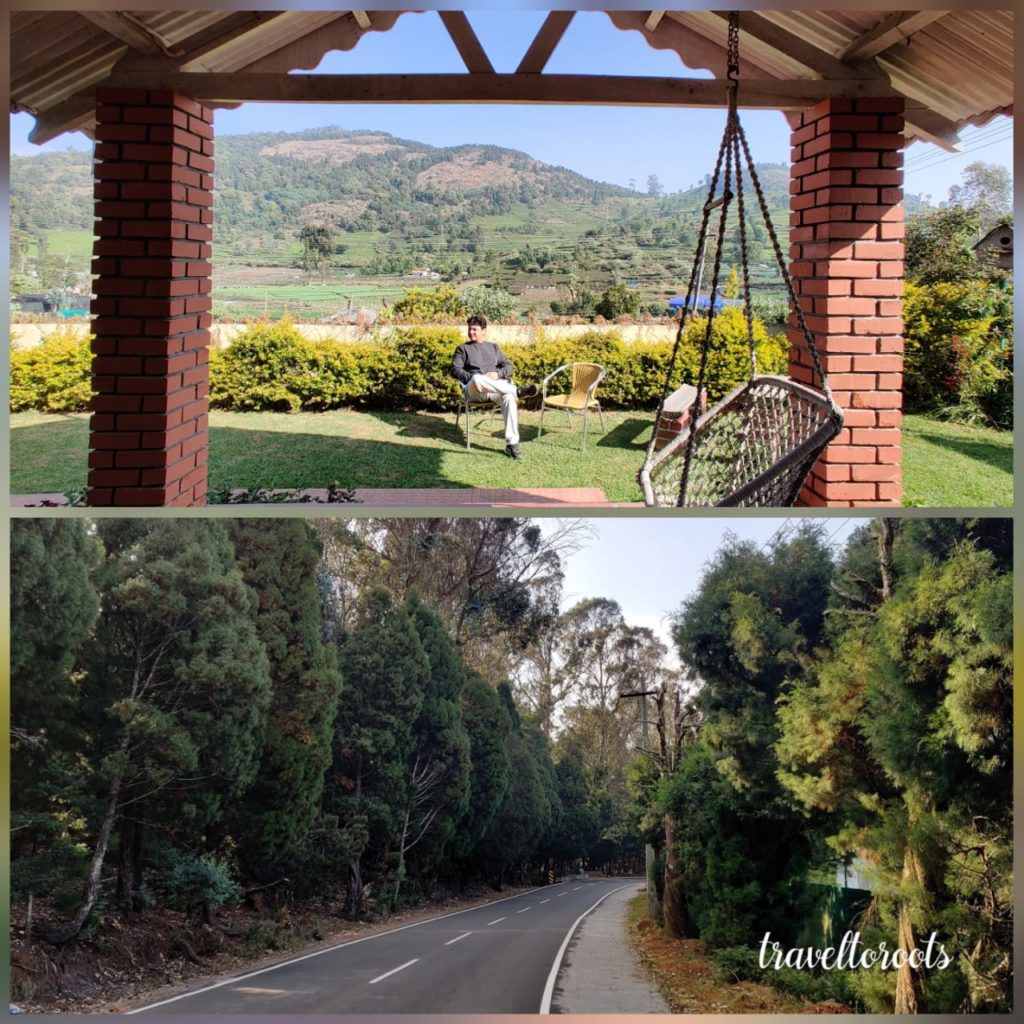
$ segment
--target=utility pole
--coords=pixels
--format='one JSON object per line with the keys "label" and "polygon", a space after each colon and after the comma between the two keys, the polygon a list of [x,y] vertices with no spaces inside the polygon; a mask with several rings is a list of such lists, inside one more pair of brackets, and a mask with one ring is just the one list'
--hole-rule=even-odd
{"label": "utility pole", "polygon": [[[651,843],[645,842],[645,868],[648,918],[656,922],[659,920],[659,903],[654,875],[655,857],[655,850]],[[655,691],[638,691],[620,694],[620,698],[639,698],[641,702],[641,722],[644,751],[648,749],[647,745],[649,722],[648,718],[647,697],[653,695]]]}

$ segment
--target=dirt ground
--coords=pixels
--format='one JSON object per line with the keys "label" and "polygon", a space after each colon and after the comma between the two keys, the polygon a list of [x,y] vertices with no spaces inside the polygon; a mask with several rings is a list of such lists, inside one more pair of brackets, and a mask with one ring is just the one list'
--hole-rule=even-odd
{"label": "dirt ground", "polygon": [[[338,907],[320,907],[269,913],[238,908],[224,913],[218,929],[186,927],[182,914],[166,911],[148,911],[131,920],[105,914],[88,938],[59,949],[37,939],[25,944],[25,906],[11,908],[11,1000],[21,1011],[48,1013],[117,1013],[170,997],[230,975],[241,974],[357,938],[475,906],[530,889],[510,888],[463,899],[448,899],[396,914],[385,920],[365,922],[344,921]],[[37,902],[36,915],[49,910]]]}
{"label": "dirt ground", "polygon": [[808,1003],[771,987],[750,982],[729,983],[721,978],[699,940],[680,940],[669,938],[654,923],[644,916],[646,896],[640,896],[631,909],[630,922],[630,936],[640,960],[650,973],[673,1013],[730,1014],[734,1013],[811,1014],[843,1014],[851,1012],[845,1007],[835,1002]]}

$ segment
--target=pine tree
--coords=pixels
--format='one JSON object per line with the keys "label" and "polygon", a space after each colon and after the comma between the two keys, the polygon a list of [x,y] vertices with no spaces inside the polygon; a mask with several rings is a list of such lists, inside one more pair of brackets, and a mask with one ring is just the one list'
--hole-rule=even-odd
{"label": "pine tree", "polygon": [[257,597],[256,628],[269,660],[272,685],[271,701],[262,728],[262,746],[257,777],[232,814],[241,863],[251,879],[266,883],[280,877],[303,845],[319,808],[341,686],[335,651],[322,643],[317,571],[321,546],[307,523],[296,519],[232,520],[229,531],[242,577]]}
{"label": "pine tree", "polygon": [[364,872],[382,877],[390,870],[386,858],[400,836],[410,797],[409,766],[414,747],[413,728],[421,710],[430,674],[430,664],[408,612],[395,605],[387,592],[379,588],[367,594],[357,625],[345,640],[340,653],[341,676],[349,685],[340,703],[333,742],[333,756],[324,795],[324,811],[337,816],[342,825],[355,818],[365,819],[366,839],[364,849],[354,849],[349,868],[349,884],[346,911],[351,917],[363,913]]}

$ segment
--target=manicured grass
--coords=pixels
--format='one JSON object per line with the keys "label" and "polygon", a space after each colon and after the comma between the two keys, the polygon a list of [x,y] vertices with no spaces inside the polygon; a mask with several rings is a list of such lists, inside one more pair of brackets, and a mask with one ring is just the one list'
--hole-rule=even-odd
{"label": "manicured grass", "polygon": [[1013,503],[1013,433],[944,422],[917,415],[907,415],[904,419],[903,442],[904,468],[904,505],[929,507],[1011,507]]}
{"label": "manicured grass", "polygon": [[[576,420],[571,434],[564,418],[547,412],[543,437],[537,438],[538,412],[520,411],[520,429],[525,459],[516,463],[505,456],[500,413],[491,420],[474,418],[473,447],[467,451],[462,424],[456,429],[454,413],[383,413],[336,410],[323,413],[211,413],[209,487],[274,488],[326,487],[491,488],[599,487],[610,501],[641,501],[641,493],[634,477],[642,462],[653,418],[649,413],[605,413],[607,433],[602,435],[596,418],[591,420],[586,452],[580,451],[580,423]],[[14,494],[67,491],[83,487],[86,481],[87,415],[49,416],[35,412],[11,415],[12,455],[11,489]]]}
{"label": "manicured grass", "polygon": [[[210,488],[299,487],[499,487],[600,487],[610,501],[641,501],[635,475],[642,462],[654,414],[642,411],[606,413],[607,434],[602,435],[594,419],[586,452],[581,452],[578,420],[570,434],[564,419],[546,413],[544,436],[537,438],[538,413],[521,412],[524,460],[515,463],[504,456],[500,416],[474,427],[474,447],[467,452],[461,423],[456,429],[453,413],[384,413],[339,410],[322,413],[211,413]],[[959,426],[912,415],[904,420],[904,504],[931,507],[1008,507],[1012,505],[1012,435],[983,428]],[[86,486],[87,415],[12,414],[11,419],[11,491],[15,494],[72,491]]]}

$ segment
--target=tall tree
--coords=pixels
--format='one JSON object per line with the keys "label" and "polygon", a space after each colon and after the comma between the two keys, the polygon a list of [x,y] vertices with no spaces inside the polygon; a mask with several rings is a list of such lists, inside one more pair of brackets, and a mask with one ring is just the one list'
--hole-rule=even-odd
{"label": "tall tree", "polygon": [[[877,580],[892,574],[888,595],[878,586],[872,607],[855,608],[840,619],[832,650],[787,694],[780,710],[780,778],[805,807],[830,812],[833,824],[832,843],[841,854],[868,853],[877,863],[881,882],[875,900],[887,938],[908,954],[932,930],[952,946],[958,964],[940,972],[905,963],[893,978],[866,976],[861,985],[872,1009],[904,1012],[1007,1009],[1010,1000],[1011,862],[1011,705],[1012,701],[1011,574],[1003,565],[1010,547],[988,529],[972,541],[970,524],[938,521],[879,531]],[[862,535],[839,575],[866,579],[858,559],[872,539]]]}
{"label": "tall tree", "polygon": [[235,808],[233,818],[241,864],[252,879],[266,883],[278,878],[301,848],[319,807],[341,686],[335,651],[321,641],[320,605],[316,577],[321,545],[305,521],[294,519],[238,519],[228,525],[238,566],[257,599],[256,630],[269,658],[272,691],[270,704],[262,730],[262,746],[256,779]]}
{"label": "tall tree", "polygon": [[222,820],[226,806],[251,784],[257,765],[257,736],[271,695],[267,659],[253,626],[254,600],[234,565],[234,552],[223,523],[212,520],[164,520],[101,520],[97,529],[107,553],[99,578],[103,613],[87,656],[88,674],[82,685],[82,718],[90,718],[91,762],[102,811],[94,825],[91,861],[82,901],[71,923],[51,929],[50,938],[61,942],[79,932],[98,896],[104,863],[115,826],[122,823],[119,892],[126,901],[137,894],[143,860],[143,832],[146,810],[164,802],[163,818],[172,833],[195,839]]}
{"label": "tall tree", "polygon": [[461,702],[465,681],[465,671],[455,647],[438,617],[417,596],[413,595],[404,602],[430,664],[430,674],[425,686],[423,703],[413,729],[412,759],[409,768],[411,787],[400,846],[400,858],[403,864],[406,854],[415,847],[415,856],[421,870],[433,869],[445,854],[467,809],[470,796],[470,739],[463,724]]}
{"label": "tall tree", "polygon": [[324,809],[344,823],[357,817],[365,820],[365,847],[352,849],[346,910],[351,917],[362,913],[365,888],[364,870],[382,880],[388,869],[384,861],[398,839],[410,800],[409,766],[415,746],[413,728],[423,705],[424,695],[430,676],[430,664],[409,614],[380,587],[367,594],[355,629],[346,637],[340,652],[341,677],[351,682],[346,696],[340,703],[333,742],[333,758],[324,795]]}
{"label": "tall tree", "polygon": [[1012,178],[1008,169],[1001,165],[975,161],[961,171],[961,184],[951,186],[948,195],[950,206],[967,208],[977,214],[980,231],[985,232],[1002,220],[1012,218],[1013,198]]}

